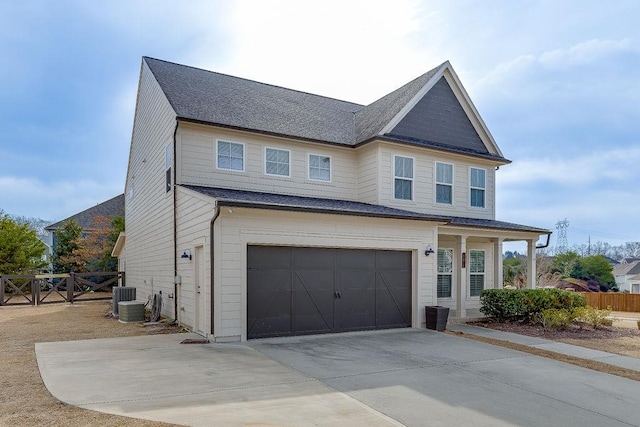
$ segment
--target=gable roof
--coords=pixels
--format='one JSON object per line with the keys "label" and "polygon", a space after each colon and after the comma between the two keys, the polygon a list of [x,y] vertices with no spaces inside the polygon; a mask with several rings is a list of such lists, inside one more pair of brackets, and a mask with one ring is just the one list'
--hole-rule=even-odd
{"label": "gable roof", "polygon": [[[503,157],[458,80],[450,64],[446,62],[431,70],[367,106],[267,84],[147,57],[142,60],[147,64],[179,120],[220,126],[351,147],[368,142],[377,137],[384,137],[389,141],[487,158],[502,163],[510,162]],[[452,138],[442,140],[443,131],[427,133],[428,138],[413,134],[405,135],[392,134],[392,124],[396,124],[412,110],[439,81],[444,82],[445,75],[449,85],[454,85],[467,109],[461,107],[455,95],[445,100],[445,105],[464,115],[470,127],[482,127],[483,140],[479,135],[480,145],[471,146]],[[475,126],[471,123],[467,114],[473,115]]]}
{"label": "gable roof", "polygon": [[612,272],[614,276],[627,275],[633,275],[640,274],[640,261],[634,261],[627,263],[622,263],[615,265]]}
{"label": "gable roof", "polygon": [[65,221],[70,220],[74,220],[84,229],[91,229],[93,222],[93,218],[96,216],[102,216],[112,218],[118,215],[124,215],[124,210],[125,204],[124,193],[108,200],[62,220],[48,226],[44,229],[51,231],[61,229]]}
{"label": "gable roof", "polygon": [[492,220],[455,217],[420,213],[373,204],[352,201],[307,197],[229,189],[186,185],[181,186],[216,199],[219,206],[259,208],[266,209],[293,211],[299,211],[347,215],[402,219],[434,221],[441,222],[445,225],[465,226],[513,231],[532,232],[542,234],[550,234],[548,230],[517,224]]}

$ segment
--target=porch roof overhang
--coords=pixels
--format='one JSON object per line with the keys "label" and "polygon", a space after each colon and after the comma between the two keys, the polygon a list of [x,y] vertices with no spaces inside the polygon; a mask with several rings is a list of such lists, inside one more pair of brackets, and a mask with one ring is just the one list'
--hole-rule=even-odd
{"label": "porch roof overhang", "polygon": [[123,250],[125,246],[126,240],[126,233],[124,232],[120,232],[118,237],[115,243],[111,253],[111,256],[115,257],[119,257]]}
{"label": "porch roof overhang", "polygon": [[487,237],[500,237],[507,241],[513,241],[537,239],[541,235],[550,235],[552,231],[503,221],[427,214],[409,211],[378,205],[352,201],[298,196],[219,188],[188,185],[180,185],[185,188],[215,199],[219,206],[255,208],[262,209],[331,214],[396,219],[429,221],[438,226],[440,234],[465,234],[470,236]]}
{"label": "porch roof overhang", "polygon": [[506,241],[538,240],[540,236],[549,236],[553,232],[545,229],[507,222],[495,220],[459,217],[451,217],[450,222],[439,228],[439,234],[448,235],[466,235],[470,237],[482,237],[501,238]]}
{"label": "porch roof overhang", "polygon": [[370,217],[375,217],[395,219],[429,221],[443,224],[449,222],[449,217],[419,213],[384,206],[352,201],[297,196],[269,193],[187,185],[182,185],[183,187],[214,198],[219,206],[255,208],[273,210],[305,212]]}

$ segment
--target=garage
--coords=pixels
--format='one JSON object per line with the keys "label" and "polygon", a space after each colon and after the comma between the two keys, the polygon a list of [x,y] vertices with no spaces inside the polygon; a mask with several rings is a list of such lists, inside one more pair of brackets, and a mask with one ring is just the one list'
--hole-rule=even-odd
{"label": "garage", "polygon": [[412,251],[268,246],[249,246],[247,248],[247,338],[258,338],[393,328],[411,327]]}

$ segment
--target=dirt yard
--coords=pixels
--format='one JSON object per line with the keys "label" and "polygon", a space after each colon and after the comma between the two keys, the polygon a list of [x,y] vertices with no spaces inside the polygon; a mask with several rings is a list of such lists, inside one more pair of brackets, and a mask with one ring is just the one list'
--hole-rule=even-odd
{"label": "dirt yard", "polygon": [[180,331],[178,327],[163,325],[145,327],[135,324],[123,324],[107,315],[111,307],[111,301],[97,301],[68,304],[52,304],[35,307],[27,306],[14,306],[0,307],[0,385],[0,426],[88,426],[92,425],[109,426],[161,426],[165,424],[105,414],[79,408],[62,403],[49,394],[41,379],[35,356],[34,343],[45,342],[133,336],[163,333],[175,333]]}

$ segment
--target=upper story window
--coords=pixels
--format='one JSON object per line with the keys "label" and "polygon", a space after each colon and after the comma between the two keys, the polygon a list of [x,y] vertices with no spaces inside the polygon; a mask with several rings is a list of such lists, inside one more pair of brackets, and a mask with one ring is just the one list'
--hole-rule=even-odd
{"label": "upper story window", "polygon": [[453,164],[442,163],[436,162],[436,202],[444,204],[453,204]]}
{"label": "upper story window", "polygon": [[309,180],[326,181],[331,181],[331,158],[328,156],[309,154]]}
{"label": "upper story window", "polygon": [[265,173],[268,175],[273,175],[277,176],[290,177],[290,151],[288,150],[265,147]]}
{"label": "upper story window", "polygon": [[485,206],[486,173],[486,169],[473,168],[473,166],[470,170],[470,205],[473,207],[477,207],[484,208]]}
{"label": "upper story window", "polygon": [[413,200],[413,179],[414,175],[413,168],[414,158],[399,156],[394,156],[394,198],[402,200]]}
{"label": "upper story window", "polygon": [[167,144],[165,151],[165,160],[166,182],[166,186],[165,191],[167,192],[171,191],[172,185],[172,144]]}
{"label": "upper story window", "polygon": [[484,288],[485,270],[485,252],[482,250],[469,250],[469,265],[470,269],[469,288],[469,294],[471,297],[475,297],[479,296]]}
{"label": "upper story window", "polygon": [[437,254],[437,266],[438,270],[437,281],[437,298],[452,298],[452,286],[453,264],[453,249],[445,248],[439,248]]}
{"label": "upper story window", "polygon": [[244,144],[225,141],[217,141],[217,168],[243,172],[244,170]]}

